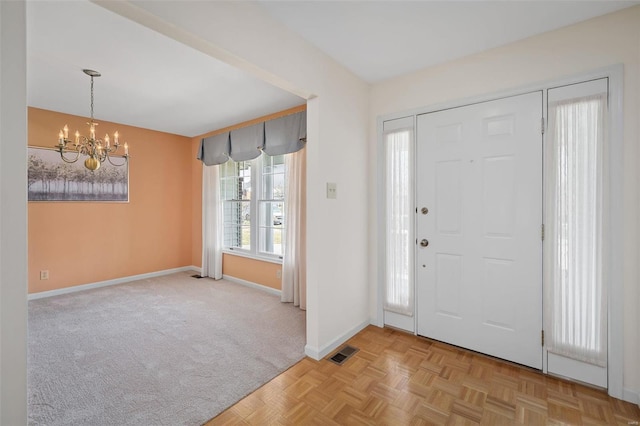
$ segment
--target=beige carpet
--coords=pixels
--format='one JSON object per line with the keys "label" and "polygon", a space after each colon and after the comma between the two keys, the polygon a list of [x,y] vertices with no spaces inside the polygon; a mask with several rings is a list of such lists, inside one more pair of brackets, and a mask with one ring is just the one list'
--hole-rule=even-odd
{"label": "beige carpet", "polygon": [[183,273],[38,300],[29,301],[28,376],[28,397],[29,425],[200,425],[304,357],[305,333],[305,313],[289,304],[282,304],[276,296],[222,280],[194,279]]}

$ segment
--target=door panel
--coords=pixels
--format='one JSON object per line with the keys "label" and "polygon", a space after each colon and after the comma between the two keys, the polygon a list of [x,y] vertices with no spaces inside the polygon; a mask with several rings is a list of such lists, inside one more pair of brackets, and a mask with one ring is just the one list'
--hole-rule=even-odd
{"label": "door panel", "polygon": [[483,194],[483,198],[481,204],[485,210],[483,216],[485,237],[489,238],[494,237],[513,238],[515,214],[515,183],[516,179],[515,172],[515,162],[513,156],[503,156],[501,157],[485,158],[483,166],[484,177]]}
{"label": "door panel", "polygon": [[436,164],[436,202],[438,206],[436,210],[437,220],[436,225],[439,233],[453,235],[459,235],[461,231],[462,208],[461,189],[461,172],[462,166],[460,161],[443,161]]}
{"label": "door panel", "polygon": [[458,255],[445,254],[439,253],[436,256],[436,260],[437,282],[436,280],[437,313],[458,319],[461,319],[460,300],[460,292],[462,277],[462,257]]}
{"label": "door panel", "polygon": [[542,138],[540,124],[542,113],[542,91],[418,116],[417,129],[416,198],[418,210],[427,206],[428,214],[417,213],[417,240],[428,239],[427,247],[416,245],[417,321],[418,334],[537,368],[542,368],[542,350],[540,340],[542,325],[542,269],[540,228],[542,223]]}

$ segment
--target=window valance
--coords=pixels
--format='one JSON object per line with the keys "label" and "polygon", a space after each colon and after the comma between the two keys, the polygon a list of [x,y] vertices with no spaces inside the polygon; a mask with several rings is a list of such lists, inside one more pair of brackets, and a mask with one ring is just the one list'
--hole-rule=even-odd
{"label": "window valance", "polygon": [[225,163],[230,158],[235,161],[247,161],[257,158],[263,151],[269,155],[280,155],[295,152],[303,148],[306,140],[306,110],[250,126],[245,127],[202,139],[198,155],[198,159],[208,166]]}
{"label": "window valance", "polygon": [[230,135],[229,131],[224,133],[212,136],[202,139],[198,153],[198,159],[208,166],[222,164],[229,160],[230,148]]}
{"label": "window valance", "polygon": [[241,128],[236,130],[232,130],[230,134],[231,146],[230,156],[235,162],[252,160],[259,156],[264,146],[264,123],[260,123],[255,125]]}
{"label": "window valance", "polygon": [[296,152],[303,148],[306,138],[306,110],[298,113],[289,115],[265,122],[265,141],[264,152],[272,156]]}

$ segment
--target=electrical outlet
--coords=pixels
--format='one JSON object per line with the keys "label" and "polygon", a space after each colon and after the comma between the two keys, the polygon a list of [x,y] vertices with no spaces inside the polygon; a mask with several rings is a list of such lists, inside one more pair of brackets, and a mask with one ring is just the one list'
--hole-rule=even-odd
{"label": "electrical outlet", "polygon": [[279,278],[279,280],[282,276],[282,272],[281,270],[277,270],[276,273],[276,278]]}
{"label": "electrical outlet", "polygon": [[49,278],[49,270],[41,270],[40,273],[40,280],[48,280]]}

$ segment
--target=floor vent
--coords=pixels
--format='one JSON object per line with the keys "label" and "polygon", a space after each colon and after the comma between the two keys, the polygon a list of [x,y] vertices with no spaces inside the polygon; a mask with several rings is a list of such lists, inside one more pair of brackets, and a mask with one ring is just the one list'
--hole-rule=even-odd
{"label": "floor vent", "polygon": [[196,275],[192,275],[190,276],[197,279],[206,278],[198,274],[194,274]]}
{"label": "floor vent", "polygon": [[336,364],[341,365],[349,358],[356,353],[358,349],[348,345],[345,346],[332,356],[328,360]]}

